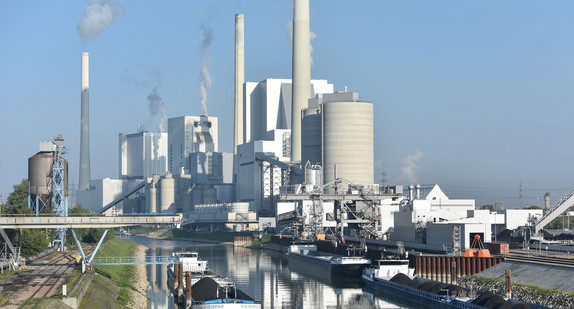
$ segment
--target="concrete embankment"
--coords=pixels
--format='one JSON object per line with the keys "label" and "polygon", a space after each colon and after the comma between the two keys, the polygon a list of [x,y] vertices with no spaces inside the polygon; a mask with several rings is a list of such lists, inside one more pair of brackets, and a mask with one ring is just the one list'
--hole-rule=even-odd
{"label": "concrete embankment", "polygon": [[[573,270],[569,268],[506,261],[481,272],[475,276],[459,278],[458,283],[461,286],[477,290],[490,291],[505,297],[505,282],[504,284],[506,270],[511,270],[512,284],[512,299],[540,305],[551,308],[574,308],[574,283],[571,279],[574,274]],[[560,291],[566,291],[561,294]]]}

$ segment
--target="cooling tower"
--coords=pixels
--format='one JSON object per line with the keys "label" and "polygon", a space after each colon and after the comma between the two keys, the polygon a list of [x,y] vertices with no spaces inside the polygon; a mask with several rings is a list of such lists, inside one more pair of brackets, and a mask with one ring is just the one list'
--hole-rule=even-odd
{"label": "cooling tower", "polygon": [[81,59],[81,125],[80,148],[80,158],[79,181],[78,190],[89,190],[90,168],[89,134],[89,53],[83,51]]}
{"label": "cooling tower", "polygon": [[310,41],[309,0],[294,0],[293,27],[292,78],[292,101],[291,134],[291,161],[296,162],[301,161],[301,113],[308,105],[308,99],[311,98]]}
{"label": "cooling tower", "polygon": [[373,127],[373,106],[372,102],[350,101],[335,101],[323,103],[321,109],[323,128],[323,161],[324,183],[328,183],[334,180],[336,167],[338,176],[355,184],[370,185],[374,184],[374,150]]}

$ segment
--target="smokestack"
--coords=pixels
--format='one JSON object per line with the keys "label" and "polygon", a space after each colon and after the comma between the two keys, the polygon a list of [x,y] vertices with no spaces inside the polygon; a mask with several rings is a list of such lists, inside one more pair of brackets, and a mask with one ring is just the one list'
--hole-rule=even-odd
{"label": "smokestack", "polygon": [[81,61],[81,120],[80,155],[79,185],[77,190],[89,190],[90,168],[89,134],[89,53],[83,51]]}
{"label": "smokestack", "polygon": [[311,80],[310,63],[311,59],[310,52],[310,31],[309,8],[309,0],[294,0],[293,27],[292,91],[291,147],[291,161],[296,162],[301,160],[301,114],[303,109],[308,107],[308,100],[311,96]]}
{"label": "smokestack", "polygon": [[235,115],[234,120],[235,124],[234,133],[234,145],[233,149],[234,153],[234,179],[236,178],[238,161],[236,157],[238,144],[239,145],[243,144],[243,86],[245,77],[244,76],[244,14],[236,14],[235,17]]}

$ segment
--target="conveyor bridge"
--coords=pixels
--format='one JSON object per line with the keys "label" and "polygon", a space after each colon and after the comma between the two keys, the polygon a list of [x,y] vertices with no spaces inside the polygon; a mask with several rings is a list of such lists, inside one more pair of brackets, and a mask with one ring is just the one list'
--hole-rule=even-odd
{"label": "conveyor bridge", "polygon": [[574,206],[574,188],[570,193],[562,197],[560,201],[549,211],[535,224],[535,232],[537,233],[553,220],[559,216],[571,207]]}

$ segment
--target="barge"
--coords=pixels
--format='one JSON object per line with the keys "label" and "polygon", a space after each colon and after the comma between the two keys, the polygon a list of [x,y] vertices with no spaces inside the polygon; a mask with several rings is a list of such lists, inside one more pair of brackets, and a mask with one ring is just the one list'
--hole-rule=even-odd
{"label": "barge", "polygon": [[184,308],[205,309],[217,308],[228,309],[244,308],[249,309],[261,309],[261,303],[255,300],[239,289],[236,286],[233,282],[219,276],[207,267],[207,261],[200,258],[197,252],[182,252],[174,254],[178,263],[171,264],[167,267],[168,277],[168,287],[172,292],[176,303]]}
{"label": "barge", "polygon": [[321,272],[336,276],[352,276],[359,277],[365,268],[371,264],[371,261],[363,257],[345,256],[317,251],[316,245],[312,244],[293,244],[288,247],[286,254],[289,265],[293,265],[300,268],[305,268],[314,272]]}

